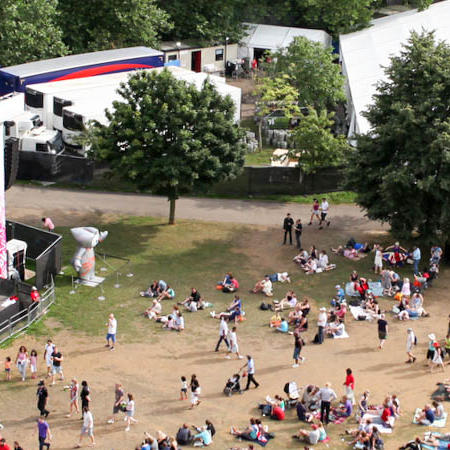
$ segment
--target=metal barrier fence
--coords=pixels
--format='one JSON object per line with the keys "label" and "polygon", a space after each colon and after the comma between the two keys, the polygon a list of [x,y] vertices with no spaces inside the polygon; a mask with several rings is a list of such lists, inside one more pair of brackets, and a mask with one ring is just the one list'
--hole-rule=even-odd
{"label": "metal barrier fence", "polygon": [[43,316],[48,310],[55,300],[55,288],[53,279],[52,278],[50,286],[41,297],[40,302],[38,303],[33,303],[25,309],[22,310],[5,321],[0,324],[0,344],[13,337],[22,331],[26,329],[33,323]]}

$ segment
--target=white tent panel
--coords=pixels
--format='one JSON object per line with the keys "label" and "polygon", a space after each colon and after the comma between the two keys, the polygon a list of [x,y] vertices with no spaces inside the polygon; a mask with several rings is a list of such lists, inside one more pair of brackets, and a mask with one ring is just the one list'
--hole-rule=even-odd
{"label": "white tent panel", "polygon": [[389,65],[391,57],[400,54],[402,47],[407,41],[412,30],[420,33],[423,29],[429,31],[435,30],[436,39],[450,42],[450,0],[446,0],[435,4],[425,11],[419,12],[415,10],[397,14],[372,21],[372,27],[361,31],[340,36],[340,45],[342,58],[347,79],[352,103],[356,113],[357,127],[362,134],[370,130],[370,124],[361,116],[361,112],[367,109],[367,105],[371,104],[373,96],[376,91],[376,82],[385,79],[384,68]]}

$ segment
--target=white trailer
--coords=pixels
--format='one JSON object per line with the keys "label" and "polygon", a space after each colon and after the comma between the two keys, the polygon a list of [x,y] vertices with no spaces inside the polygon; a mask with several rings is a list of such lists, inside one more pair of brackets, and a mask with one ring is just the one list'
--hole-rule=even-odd
{"label": "white trailer", "polygon": [[[50,129],[54,128],[60,131],[62,130],[62,107],[66,106],[70,106],[70,102],[78,96],[89,96],[89,93],[105,86],[115,85],[119,86],[120,82],[127,81],[130,75],[137,71],[130,72],[123,72],[106,75],[76,79],[72,79],[31,85],[26,87],[25,92],[25,109],[39,115],[43,123],[43,125]],[[56,110],[58,118],[55,127],[54,115]]]}

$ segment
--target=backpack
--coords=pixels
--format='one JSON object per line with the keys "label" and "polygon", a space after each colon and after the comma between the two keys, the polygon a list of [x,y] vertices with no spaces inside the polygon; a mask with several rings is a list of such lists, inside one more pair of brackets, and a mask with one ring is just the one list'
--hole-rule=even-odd
{"label": "backpack", "polygon": [[269,305],[268,305],[264,302],[263,301],[260,305],[260,310],[266,311],[269,310]]}

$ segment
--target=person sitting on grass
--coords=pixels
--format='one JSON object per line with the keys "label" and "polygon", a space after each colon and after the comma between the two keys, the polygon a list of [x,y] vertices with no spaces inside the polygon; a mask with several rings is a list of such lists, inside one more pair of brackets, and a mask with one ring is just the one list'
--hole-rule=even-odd
{"label": "person sitting on grass", "polygon": [[182,302],[180,302],[177,304],[185,306],[186,309],[191,312],[195,312],[199,310],[204,309],[205,305],[205,303],[201,296],[199,292],[196,288],[191,288],[191,294]]}
{"label": "person sitting on grass", "polygon": [[274,400],[269,397],[266,397],[267,403],[263,404],[259,404],[258,408],[262,411],[262,416],[270,416],[272,419],[281,421],[285,419],[285,403],[281,396],[275,395]]}
{"label": "person sitting on grass", "polygon": [[281,321],[281,323],[279,327],[275,328],[276,331],[283,333],[288,333],[289,329],[288,323],[286,319],[284,318],[282,318]]}
{"label": "person sitting on grass", "polygon": [[222,286],[222,292],[226,293],[230,292],[234,292],[239,289],[239,283],[237,279],[233,277],[232,273],[228,272],[225,277],[223,281],[220,283]]}
{"label": "person sitting on grass", "polygon": [[216,314],[215,311],[210,312],[210,316],[213,318],[220,319],[222,316],[226,318],[231,322],[237,323],[240,318],[242,314],[242,301],[239,296],[235,294],[234,299],[228,308],[223,312]]}
{"label": "person sitting on grass", "polygon": [[307,261],[309,256],[307,251],[302,248],[299,250],[299,254],[293,258],[293,261],[298,264],[302,267],[306,264]]}
{"label": "person sitting on grass", "polygon": [[298,433],[298,434],[292,436],[292,437],[311,445],[315,445],[319,442],[320,434],[319,426],[318,425],[313,423],[311,426],[311,429],[308,430],[304,429],[300,429]]}
{"label": "person sitting on grass", "polygon": [[257,293],[261,292],[265,295],[269,297],[273,296],[273,290],[272,283],[270,280],[269,275],[265,275],[264,279],[256,283],[254,287],[250,292],[253,293]]}
{"label": "person sitting on grass", "polygon": [[166,289],[161,292],[158,297],[157,296],[158,301],[163,301],[161,300],[167,299],[171,300],[175,298],[175,292],[168,284],[166,288]]}
{"label": "person sitting on grass", "polygon": [[161,317],[162,307],[161,303],[155,298],[154,300],[153,298],[152,306],[151,306],[145,310],[144,315],[148,317],[150,320],[153,319],[157,320]]}
{"label": "person sitting on grass", "polygon": [[291,290],[287,292],[285,297],[276,305],[274,303],[273,308],[273,309],[283,311],[283,309],[291,309],[295,307],[296,306],[298,301],[295,292]]}
{"label": "person sitting on grass", "polygon": [[294,325],[300,320],[303,315],[303,314],[300,303],[299,305],[298,303],[293,310],[289,312],[288,317],[288,322],[290,325]]}
{"label": "person sitting on grass", "polygon": [[344,395],[338,407],[335,412],[336,416],[341,417],[349,417],[352,415],[353,411],[353,407],[352,402],[350,398]]}
{"label": "person sitting on grass", "polygon": [[433,424],[435,420],[435,414],[431,406],[432,405],[426,404],[420,413],[416,418],[416,422],[421,425],[429,426]]}
{"label": "person sitting on grass", "polygon": [[315,274],[318,268],[318,260],[315,258],[311,256],[306,263],[303,268],[306,274]]}
{"label": "person sitting on grass", "polygon": [[276,311],[274,315],[270,318],[269,325],[271,328],[275,327],[275,328],[280,326],[281,324],[282,319],[279,311]]}
{"label": "person sitting on grass", "polygon": [[157,297],[158,295],[158,281],[156,280],[154,280],[147,290],[143,291],[140,292],[140,296],[145,297]]}
{"label": "person sitting on grass", "polygon": [[326,330],[326,332],[328,336],[333,338],[341,336],[345,333],[345,326],[342,320],[338,319],[337,322],[333,322],[328,324]]}
{"label": "person sitting on grass", "polygon": [[256,419],[252,417],[251,419],[250,417],[250,423],[248,427],[241,431],[237,428],[233,426],[231,428],[231,434],[244,439],[252,441],[256,441],[258,439],[259,429],[257,422],[256,424]]}
{"label": "person sitting on grass", "polygon": [[212,437],[210,432],[208,429],[207,425],[203,425],[197,434],[194,435],[194,446],[209,446],[213,441],[212,442]]}

